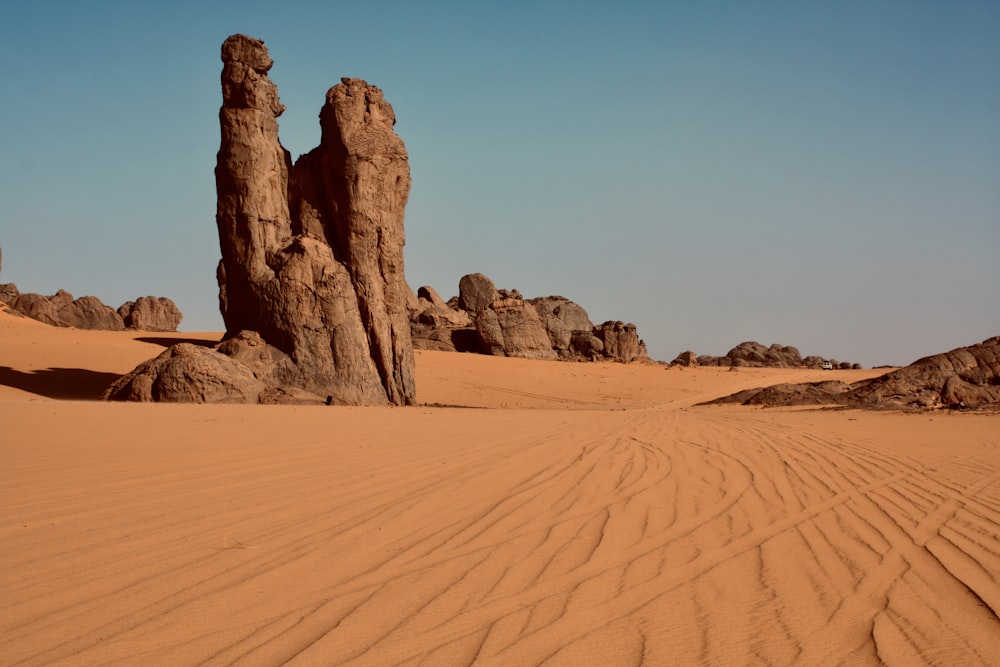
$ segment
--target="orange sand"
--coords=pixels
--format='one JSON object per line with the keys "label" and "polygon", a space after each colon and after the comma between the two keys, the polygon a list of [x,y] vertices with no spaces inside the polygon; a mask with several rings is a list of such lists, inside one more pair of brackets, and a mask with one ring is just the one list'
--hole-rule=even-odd
{"label": "orange sand", "polygon": [[219,334],[134,334],[54,329],[0,311],[0,665],[466,665],[891,664],[1000,665],[1000,415],[692,407],[699,401],[764,383],[837,377],[856,380],[881,371],[681,370],[645,365],[551,363],[425,352],[416,355],[420,402],[452,407],[371,408],[109,404],[77,399],[94,398],[110,380],[163,349],[162,338],[210,340]]}

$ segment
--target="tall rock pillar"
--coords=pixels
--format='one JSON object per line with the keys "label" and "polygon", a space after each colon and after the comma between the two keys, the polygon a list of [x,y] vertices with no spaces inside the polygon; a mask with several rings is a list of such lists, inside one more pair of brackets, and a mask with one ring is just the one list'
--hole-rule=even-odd
{"label": "tall rock pillar", "polygon": [[322,236],[332,248],[335,256],[347,268],[358,299],[358,307],[374,361],[392,402],[405,402],[406,387],[413,387],[413,360],[407,304],[410,291],[403,272],[404,214],[411,182],[406,148],[394,131],[395,115],[380,89],[360,79],[346,78],[328,91],[320,116],[322,135],[320,146],[298,159],[291,172],[293,229]]}
{"label": "tall rock pillar", "polygon": [[[391,128],[392,110],[379,91],[377,104],[340,104],[330,99],[341,86],[331,89],[322,116],[350,115],[360,109],[360,129],[339,142],[344,148],[327,148],[327,124],[324,119],[324,144],[299,162],[321,164],[320,168],[293,167],[278,138],[277,118],[283,111],[275,84],[266,76],[273,63],[262,41],[235,34],[223,43],[221,141],[216,170],[218,197],[217,219],[222,257],[219,267],[220,306],[229,338],[246,329],[258,332],[265,341],[287,354],[302,374],[304,389],[343,404],[411,404],[415,402],[413,358],[406,308],[408,290],[403,275],[403,211],[410,187],[406,149]],[[293,191],[289,196],[289,171],[305,174]],[[379,90],[356,79],[355,90]]]}

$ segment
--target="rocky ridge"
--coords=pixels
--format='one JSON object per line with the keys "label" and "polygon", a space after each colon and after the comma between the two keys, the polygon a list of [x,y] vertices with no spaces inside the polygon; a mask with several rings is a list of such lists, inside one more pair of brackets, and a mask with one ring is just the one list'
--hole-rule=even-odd
{"label": "rocky ridge", "polygon": [[861,369],[860,365],[812,355],[803,358],[797,348],[776,343],[769,346],[765,346],[755,341],[742,342],[733,348],[725,355],[720,357],[705,355],[699,356],[691,351],[682,352],[669,364],[673,366],[721,366],[744,367],[809,368],[820,369],[825,362],[829,362],[834,369]]}
{"label": "rocky ridge", "polygon": [[879,377],[850,384],[835,381],[795,384],[784,384],[748,390],[709,402],[767,406],[822,405],[892,409],[925,409],[948,408],[970,409],[1000,406],[1000,336],[985,340],[981,343],[922,358],[905,367]]}
{"label": "rocky ridge", "polygon": [[459,282],[459,295],[445,302],[432,287],[420,287],[410,305],[411,332],[415,348],[478,353],[487,355],[556,360],[611,360],[625,362],[648,359],[644,342],[639,339],[635,325],[612,321],[595,326],[581,306],[560,295],[526,299],[516,290],[498,289],[486,275],[476,273],[463,276]]}
{"label": "rocky ridge", "polygon": [[219,349],[189,347],[170,349],[121,379],[107,393],[112,399],[211,402],[320,402],[357,405],[414,404],[414,370],[408,311],[410,292],[403,275],[403,217],[410,186],[408,158],[403,142],[394,132],[395,114],[379,89],[360,79],[345,78],[328,90],[320,114],[321,144],[294,163],[279,141],[277,119],[285,109],[267,73],[274,64],[262,40],[234,34],[222,43],[222,105],[220,112],[221,143],[215,172],[218,198],[217,221],[222,257],[217,272],[220,308],[227,330]]}

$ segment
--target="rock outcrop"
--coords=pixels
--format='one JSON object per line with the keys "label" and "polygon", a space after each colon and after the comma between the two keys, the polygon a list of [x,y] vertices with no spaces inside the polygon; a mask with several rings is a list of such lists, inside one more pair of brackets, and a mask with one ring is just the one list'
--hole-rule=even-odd
{"label": "rock outcrop", "polygon": [[76,298],[66,290],[59,290],[56,294],[48,296],[35,293],[20,293],[15,284],[8,283],[0,286],[0,301],[7,303],[11,310],[52,326],[96,330],[120,331],[126,329],[149,331],[176,331],[182,316],[176,305],[169,299],[161,297],[143,297],[134,302],[130,301],[115,310],[93,295]]}
{"label": "rock outcrop", "polygon": [[301,372],[287,355],[267,343],[255,332],[245,331],[225,340],[213,349],[184,343],[171,346],[155,358],[143,363],[114,383],[104,394],[105,400],[151,402],[298,404],[321,404],[331,400],[301,389],[304,382]]}
{"label": "rock outcrop", "polygon": [[586,311],[579,305],[561,296],[550,296],[529,299],[528,303],[535,309],[545,328],[552,346],[560,356],[567,356],[574,351],[572,340],[574,332],[592,332],[594,328]]}
{"label": "rock outcrop", "polygon": [[145,296],[133,301],[129,301],[118,308],[117,312],[123,321],[125,328],[147,331],[176,331],[182,319],[182,314],[174,302],[166,297]]}
{"label": "rock outcrop", "polygon": [[82,329],[89,329],[119,331],[125,328],[122,318],[113,308],[102,303],[96,296],[85,296],[73,300],[61,307],[58,312],[58,316],[61,323],[66,326]]}
{"label": "rock outcrop", "polygon": [[158,356],[141,364],[132,371],[113,383],[105,393],[104,399],[116,401],[217,403],[256,403],[266,386],[246,366],[215,350],[187,343],[180,343],[170,347]]}
{"label": "rock outcrop", "polygon": [[15,284],[11,283],[0,284],[0,303],[11,305],[16,301],[20,294],[20,293]]}
{"label": "rock outcrop", "polygon": [[459,295],[446,302],[431,287],[421,287],[416,296],[416,305],[411,310],[411,329],[414,346],[420,349],[472,352],[491,355],[543,359],[630,361],[648,359],[644,342],[639,339],[634,325],[617,322],[608,322],[595,327],[582,307],[560,295],[526,299],[516,290],[497,289],[487,276],[477,273],[463,276],[459,283]]}
{"label": "rock outcrop", "polygon": [[538,359],[557,359],[558,355],[537,312],[531,304],[511,293],[500,293],[500,295],[475,315],[474,324],[480,340],[481,353],[502,356]]}
{"label": "rock outcrop", "polygon": [[645,343],[638,338],[636,325],[630,323],[626,324],[620,321],[609,321],[594,327],[594,334],[603,344],[605,356],[624,362],[630,362],[634,360],[647,357]]}
{"label": "rock outcrop", "polygon": [[879,377],[850,384],[834,381],[817,383],[789,384],[746,390],[710,403],[734,403],[773,406],[800,405],[837,405],[850,407],[904,409],[923,408],[976,408],[1000,405],[1000,335],[978,344],[923,358],[905,367]]}
{"label": "rock outcrop", "polygon": [[320,115],[321,145],[294,163],[279,141],[277,119],[284,110],[276,87],[267,74],[273,64],[263,41],[235,34],[222,45],[221,142],[216,165],[217,221],[222,258],[217,271],[221,312],[226,326],[225,340],[216,350],[184,348],[166,352],[132,373],[109,391],[109,398],[207,402],[302,402],[325,396],[325,402],[356,405],[411,404],[415,402],[414,372],[408,308],[410,293],[403,276],[403,215],[410,185],[408,158],[402,141],[393,130],[395,115],[379,89],[359,79],[345,79],[328,91]]}
{"label": "rock outcrop", "polygon": [[691,358],[694,353],[689,351],[682,353],[670,365],[679,365],[753,367],[798,368],[821,368],[825,362],[830,362],[833,367],[843,369],[860,368],[860,365],[814,356],[803,358],[797,348],[776,343],[769,346],[765,346],[755,341],[741,342],[725,355],[720,357],[707,355],[697,356],[693,364]]}

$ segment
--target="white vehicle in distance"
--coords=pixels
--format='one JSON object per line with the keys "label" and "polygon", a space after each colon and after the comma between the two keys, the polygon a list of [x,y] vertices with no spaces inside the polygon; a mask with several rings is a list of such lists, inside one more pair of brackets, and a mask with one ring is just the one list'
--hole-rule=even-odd
{"label": "white vehicle in distance", "polygon": [[833,370],[833,366],[831,362],[829,361],[824,361],[821,366],[822,370]]}

